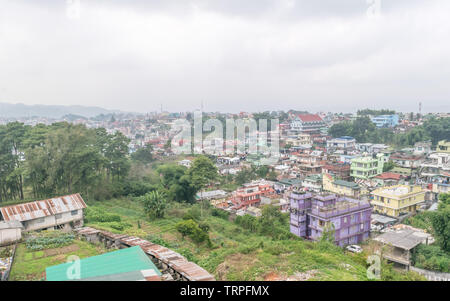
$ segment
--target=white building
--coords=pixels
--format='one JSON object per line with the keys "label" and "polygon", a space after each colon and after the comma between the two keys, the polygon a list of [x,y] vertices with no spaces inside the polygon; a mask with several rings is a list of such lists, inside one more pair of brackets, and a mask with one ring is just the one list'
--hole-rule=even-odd
{"label": "white building", "polygon": [[352,137],[346,136],[342,136],[344,137],[335,138],[327,141],[327,149],[331,149],[352,150],[356,148],[356,140]]}
{"label": "white building", "polygon": [[87,207],[82,197],[78,194],[74,194],[65,196],[27,203],[9,206],[0,208],[0,221],[10,222],[13,221],[17,221],[21,223],[25,231],[44,230],[61,229],[65,228],[80,227],[83,225],[83,210]]}
{"label": "white building", "polygon": [[1,221],[0,224],[0,246],[8,245],[16,242],[20,240],[21,238],[21,234],[23,227],[21,223],[17,221],[8,221],[10,222]]}

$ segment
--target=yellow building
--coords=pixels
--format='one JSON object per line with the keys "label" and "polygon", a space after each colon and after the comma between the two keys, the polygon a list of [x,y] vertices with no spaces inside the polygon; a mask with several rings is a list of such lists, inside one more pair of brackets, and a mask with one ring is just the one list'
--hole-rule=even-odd
{"label": "yellow building", "polygon": [[373,198],[372,203],[374,211],[385,214],[390,216],[397,217],[402,213],[407,213],[416,212],[418,204],[423,203],[425,200],[426,191],[419,186],[397,185],[394,186],[378,188],[372,192]]}
{"label": "yellow building", "polygon": [[450,153],[450,141],[446,140],[441,140],[443,141],[439,141],[437,146],[436,151],[439,152]]}
{"label": "yellow building", "polygon": [[358,184],[354,182],[350,182],[342,180],[335,180],[332,175],[323,173],[323,180],[322,182],[323,186],[323,190],[331,192],[337,194],[351,197],[358,198],[365,193],[365,189],[362,189]]}

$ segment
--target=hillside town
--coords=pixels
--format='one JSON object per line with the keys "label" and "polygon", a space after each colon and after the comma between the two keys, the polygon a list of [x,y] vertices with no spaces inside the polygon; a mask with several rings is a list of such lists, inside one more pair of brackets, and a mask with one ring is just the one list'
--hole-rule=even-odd
{"label": "hillside town", "polygon": [[[333,243],[347,251],[358,253],[363,250],[361,246],[374,242],[379,249],[389,245],[392,249],[383,253],[383,258],[400,270],[417,270],[411,259],[417,246],[434,244],[435,239],[430,232],[404,223],[421,212],[436,211],[441,196],[450,192],[450,139],[417,140],[409,147],[402,147],[395,144],[352,137],[348,134],[340,136],[337,130],[341,125],[355,123],[363,119],[372,124],[373,131],[381,130],[399,134],[407,133],[431,120],[448,120],[449,114],[409,114],[373,115],[360,112],[353,114],[290,112],[223,114],[204,113],[203,118],[260,119],[264,117],[280,118],[279,128],[271,136],[279,135],[279,153],[270,164],[263,164],[266,153],[253,154],[236,150],[232,154],[224,152],[176,155],[171,146],[179,130],[174,126],[176,120],[185,119],[194,122],[191,113],[172,114],[158,113],[139,116],[113,115],[90,119],[83,118],[54,120],[32,119],[14,120],[30,126],[63,122],[92,129],[105,129],[108,135],[119,133],[128,139],[128,151],[123,156],[133,156],[143,150],[149,150],[152,163],[170,161],[183,170],[193,169],[199,156],[207,156],[217,172],[214,181],[206,180],[205,185],[196,193],[194,202],[210,206],[227,214],[231,220],[242,220],[250,217],[257,220],[263,218],[265,208],[269,207],[288,216],[285,225],[294,236],[308,241],[317,242],[330,235]],[[115,249],[131,248],[135,251],[122,252],[125,261],[149,256],[146,263],[131,270],[110,270],[102,274],[82,275],[85,279],[99,280],[108,279],[177,280],[215,280],[213,274],[174,251],[138,236],[116,234],[91,224],[85,211],[88,207],[81,194],[63,195],[44,200],[1,206],[0,225],[0,246],[14,245],[30,236],[36,238],[33,233],[52,231],[70,233],[77,237]],[[47,267],[44,278],[48,280],[68,280],[61,276],[62,266]],[[10,272],[14,256],[0,259],[4,280]],[[85,259],[95,266],[108,258],[109,252]],[[235,146],[239,141],[220,139],[218,144]],[[243,136],[247,143],[251,132]],[[171,260],[162,253],[172,254]],[[134,248],[140,245],[143,251]],[[89,225],[84,226],[86,217]]]}

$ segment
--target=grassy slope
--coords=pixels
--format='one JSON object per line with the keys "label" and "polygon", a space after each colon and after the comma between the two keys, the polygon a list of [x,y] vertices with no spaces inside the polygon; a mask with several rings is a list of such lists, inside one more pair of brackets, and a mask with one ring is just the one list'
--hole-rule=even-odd
{"label": "grassy slope", "polygon": [[[108,212],[120,215],[123,221],[130,223],[133,227],[123,231],[117,231],[100,224],[90,224],[114,232],[123,232],[140,236],[149,240],[162,239],[167,245],[200,265],[216,276],[217,280],[257,280],[286,278],[293,275],[302,276],[303,273],[312,271],[312,275],[306,278],[313,280],[367,280],[366,272],[367,268],[366,262],[367,254],[354,254],[346,252],[338,247],[299,240],[274,241],[270,238],[252,233],[229,221],[205,214],[203,221],[209,224],[211,240],[215,247],[210,249],[203,245],[198,246],[188,239],[182,239],[180,234],[175,230],[176,223],[181,220],[182,214],[188,209],[182,206],[170,209],[164,219],[149,221],[138,202],[125,199],[100,202],[89,202],[89,206],[102,209]],[[422,279],[411,273],[401,274],[386,268],[382,279],[397,280]],[[139,230],[138,225],[138,220],[141,226]]]}

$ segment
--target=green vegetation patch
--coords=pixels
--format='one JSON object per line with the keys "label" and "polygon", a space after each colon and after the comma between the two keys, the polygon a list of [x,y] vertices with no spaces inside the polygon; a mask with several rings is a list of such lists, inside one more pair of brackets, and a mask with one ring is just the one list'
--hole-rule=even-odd
{"label": "green vegetation patch", "polygon": [[75,255],[81,258],[89,257],[101,254],[107,251],[104,247],[84,241],[74,239],[71,244],[60,247],[38,251],[29,250],[25,243],[19,244],[17,247],[14,262],[11,270],[10,279],[14,281],[37,280],[43,280],[45,276],[45,270],[47,267],[60,264],[65,263],[69,256]]}

